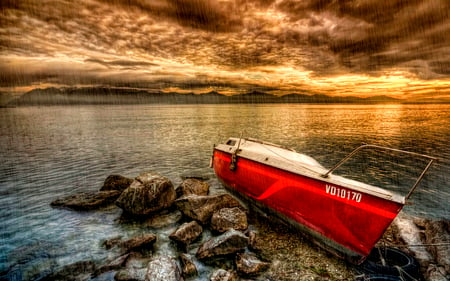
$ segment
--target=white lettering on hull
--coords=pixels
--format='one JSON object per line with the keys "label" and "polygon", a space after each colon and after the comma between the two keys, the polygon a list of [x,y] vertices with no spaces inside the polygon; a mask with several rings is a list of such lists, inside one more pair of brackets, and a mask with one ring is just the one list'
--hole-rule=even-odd
{"label": "white lettering on hull", "polygon": [[362,194],[358,192],[352,191],[339,187],[334,187],[336,186],[326,184],[325,189],[326,193],[331,195],[334,196],[344,199],[357,202],[361,202],[362,198]]}

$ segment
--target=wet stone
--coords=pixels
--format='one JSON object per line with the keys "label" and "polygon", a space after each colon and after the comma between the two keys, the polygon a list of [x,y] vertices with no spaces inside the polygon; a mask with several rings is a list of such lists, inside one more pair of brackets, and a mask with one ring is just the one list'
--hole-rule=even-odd
{"label": "wet stone", "polygon": [[238,273],[245,276],[254,276],[258,275],[269,268],[270,264],[266,262],[264,262],[259,259],[258,259],[256,255],[252,253],[238,253],[236,256],[236,265]]}
{"label": "wet stone", "polygon": [[146,281],[178,281],[182,280],[181,273],[174,259],[167,256],[159,256],[152,258],[147,267]]}
{"label": "wet stone", "polygon": [[198,275],[198,271],[196,266],[194,262],[193,263],[193,259],[190,255],[182,253],[182,254],[179,256],[182,269],[182,275],[185,277],[190,277]]}
{"label": "wet stone", "polygon": [[119,243],[119,247],[126,253],[133,251],[137,251],[150,250],[153,245],[156,241],[156,235],[154,234],[145,234],[147,235],[138,236],[125,241]]}
{"label": "wet stone", "polygon": [[177,189],[176,188],[177,197],[192,195],[208,195],[209,191],[209,185],[208,183],[198,179],[192,178],[188,178],[184,180],[183,181]]}
{"label": "wet stone", "polygon": [[103,185],[100,190],[101,191],[115,190],[122,191],[129,187],[129,186],[133,181],[134,180],[120,175],[109,175],[105,180]]}
{"label": "wet stone", "polygon": [[247,217],[246,213],[237,207],[232,208],[223,208],[219,210],[214,213],[211,219],[211,228],[219,232],[224,232],[231,229],[242,230],[246,230],[248,227]]}
{"label": "wet stone", "polygon": [[192,222],[182,224],[181,226],[176,229],[173,233],[169,235],[169,238],[179,243],[183,246],[187,246],[195,240],[201,235],[203,230],[202,226],[197,223],[196,221],[192,221]]}
{"label": "wet stone", "polygon": [[192,195],[180,198],[175,201],[175,203],[179,210],[186,216],[190,218],[198,221],[203,224],[207,223],[210,219],[214,212],[220,209],[225,208],[237,207],[241,204],[234,198],[228,194],[220,194],[222,195],[204,196]]}
{"label": "wet stone", "polygon": [[63,198],[59,198],[49,204],[54,207],[63,207],[81,211],[88,210],[93,210],[101,208],[111,204],[121,195],[121,191],[113,190],[109,191],[89,192],[84,192],[68,196]]}
{"label": "wet stone", "polygon": [[237,279],[237,275],[233,272],[227,271],[223,269],[219,269],[215,271],[214,271],[210,279],[212,281],[236,281]]}
{"label": "wet stone", "polygon": [[148,215],[153,214],[172,205],[176,197],[175,189],[169,179],[156,173],[149,172],[147,173],[143,173],[136,178],[127,189],[125,189],[117,200],[116,205],[123,209],[127,213],[135,215]]}
{"label": "wet stone", "polygon": [[218,256],[226,255],[238,252],[244,250],[248,245],[248,238],[241,232],[232,229],[219,236],[214,237],[207,241],[202,244],[199,248],[196,255],[198,259],[203,259],[212,258]]}

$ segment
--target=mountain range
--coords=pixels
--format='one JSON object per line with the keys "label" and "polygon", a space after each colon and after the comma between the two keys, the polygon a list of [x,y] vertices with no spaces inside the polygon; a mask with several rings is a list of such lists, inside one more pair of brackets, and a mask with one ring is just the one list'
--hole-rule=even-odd
{"label": "mountain range", "polygon": [[402,103],[402,100],[386,96],[375,96],[366,98],[354,97],[336,97],[319,94],[302,94],[294,93],[282,96],[278,96],[262,92],[255,91],[237,95],[230,96],[224,95],[214,91],[202,94],[196,94],[192,93],[184,94],[173,92],[152,92],[141,90],[114,88],[93,87],[91,88],[57,88],[35,89],[24,94],[18,98],[9,102],[7,106],[44,105],[65,105],[88,104],[230,104],[239,103],[246,104],[269,103],[317,103],[321,104],[336,103],[361,103],[365,104],[384,103]]}

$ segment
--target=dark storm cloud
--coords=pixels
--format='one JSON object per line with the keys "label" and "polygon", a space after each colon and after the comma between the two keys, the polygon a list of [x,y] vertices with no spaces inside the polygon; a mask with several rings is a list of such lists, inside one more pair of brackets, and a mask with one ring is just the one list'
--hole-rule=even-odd
{"label": "dark storm cloud", "polygon": [[[430,0],[426,1],[416,0],[407,1],[401,0],[378,0],[344,1],[320,0],[301,1],[283,0],[276,7],[288,15],[291,22],[305,21],[311,26],[307,32],[307,40],[312,46],[327,45],[330,51],[339,57],[340,64],[354,71],[371,71],[399,65],[406,67],[409,62],[416,61],[424,61],[428,68],[428,75],[421,78],[433,78],[439,75],[449,75],[448,63],[450,58],[450,1],[444,0]],[[410,69],[420,74],[423,69],[418,72],[415,67]],[[299,36],[304,38],[305,33]]]}
{"label": "dark storm cloud", "polygon": [[137,8],[143,10],[151,15],[177,22],[181,25],[216,32],[227,32],[232,31],[241,26],[242,22],[235,12],[238,8],[234,5],[225,3],[220,4],[212,0],[157,0],[153,1],[147,0],[101,0],[101,1],[121,6],[125,8]]}
{"label": "dark storm cloud", "polygon": [[157,66],[158,64],[151,63],[142,61],[121,60],[119,60],[105,61],[105,60],[90,58],[92,59],[86,59],[85,62],[96,63],[106,66],[115,66],[132,67],[153,66]]}

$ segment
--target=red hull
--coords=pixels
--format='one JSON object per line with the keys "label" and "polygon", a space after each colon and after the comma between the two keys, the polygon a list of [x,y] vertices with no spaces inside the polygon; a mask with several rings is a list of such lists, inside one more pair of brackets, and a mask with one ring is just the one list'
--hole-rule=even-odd
{"label": "red hull", "polygon": [[259,206],[266,207],[292,224],[298,227],[314,238],[316,242],[335,253],[357,263],[361,262],[368,255],[375,244],[381,237],[387,228],[403,207],[401,203],[388,200],[366,193],[298,174],[293,173],[241,157],[237,160],[237,167],[234,171],[230,170],[231,154],[215,149],[213,157],[213,165],[215,173],[228,189],[237,193]]}

